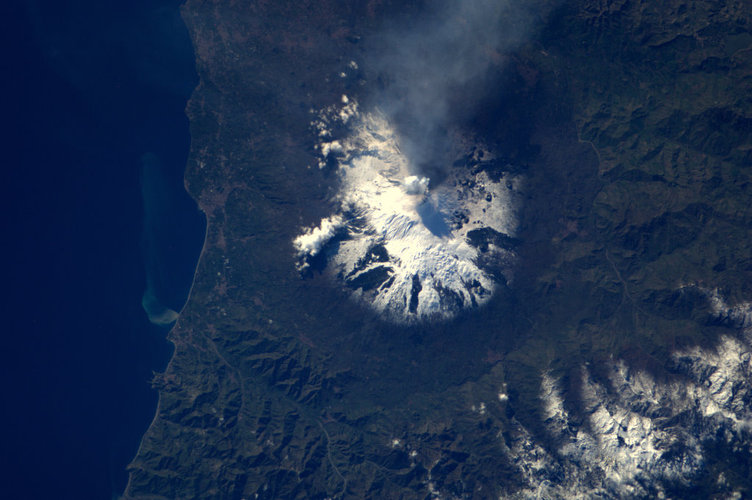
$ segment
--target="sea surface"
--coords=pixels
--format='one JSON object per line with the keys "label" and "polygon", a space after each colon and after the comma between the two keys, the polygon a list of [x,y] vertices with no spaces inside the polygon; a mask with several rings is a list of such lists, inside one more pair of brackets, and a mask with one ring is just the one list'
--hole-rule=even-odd
{"label": "sea surface", "polygon": [[204,218],[183,188],[183,174],[190,144],[185,104],[197,82],[191,44],[175,0],[95,1],[62,2],[29,0],[2,4],[0,13],[5,25],[2,30],[3,165],[1,171],[4,276],[2,394],[0,464],[3,498],[117,498],[128,480],[126,468],[156,410],[157,393],[148,385],[154,371],[163,371],[172,351],[166,339],[168,328],[150,323],[140,303],[148,284],[162,306],[179,311],[188,294],[204,234]]}

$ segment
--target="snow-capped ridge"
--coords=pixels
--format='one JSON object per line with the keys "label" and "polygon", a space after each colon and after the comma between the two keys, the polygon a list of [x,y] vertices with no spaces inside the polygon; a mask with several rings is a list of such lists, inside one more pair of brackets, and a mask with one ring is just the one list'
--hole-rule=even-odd
{"label": "snow-capped ridge", "polygon": [[748,338],[752,325],[748,320],[752,311],[752,303],[728,305],[717,290],[701,289],[708,299],[715,315],[735,318],[739,333],[720,336],[714,348],[693,347],[674,352],[672,369],[683,376],[659,381],[647,371],[630,367],[626,362],[617,359],[606,371],[607,380],[595,378],[587,365],[580,367],[580,404],[587,426],[571,417],[565,406],[561,381],[548,372],[541,374],[540,397],[545,428],[560,444],[557,457],[541,447],[527,430],[520,426],[513,429],[516,438],[509,443],[510,460],[517,465],[528,486],[513,496],[520,498],[587,498],[661,497],[664,482],[689,485],[706,462],[704,443],[720,440],[736,443],[749,443],[752,439],[752,408],[748,403],[752,398],[752,348]]}

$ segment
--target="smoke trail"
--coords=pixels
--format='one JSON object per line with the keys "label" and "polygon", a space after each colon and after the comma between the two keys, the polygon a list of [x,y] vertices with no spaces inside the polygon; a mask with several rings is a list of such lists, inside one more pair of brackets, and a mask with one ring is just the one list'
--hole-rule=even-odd
{"label": "smoke trail", "polygon": [[375,99],[382,111],[387,114],[400,130],[402,148],[417,173],[433,177],[442,170],[450,147],[446,134],[449,128],[479,105],[502,66],[505,54],[516,47],[529,36],[539,17],[532,2],[514,2],[503,0],[474,0],[452,1],[447,0],[429,4],[426,12],[406,23],[388,28],[372,40],[366,50],[366,65],[382,85]]}

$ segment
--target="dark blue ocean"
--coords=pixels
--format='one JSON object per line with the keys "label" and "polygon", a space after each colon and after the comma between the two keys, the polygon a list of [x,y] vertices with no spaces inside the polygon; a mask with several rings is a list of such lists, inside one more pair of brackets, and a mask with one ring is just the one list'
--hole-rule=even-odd
{"label": "dark blue ocean", "polygon": [[3,299],[0,422],[2,426],[0,498],[110,499],[121,494],[127,479],[126,468],[155,412],[158,394],[149,387],[152,372],[163,370],[172,352],[166,339],[167,328],[150,324],[140,302],[148,283],[164,307],[180,310],[186,298],[204,236],[204,219],[183,188],[183,173],[191,141],[184,106],[197,82],[191,44],[178,12],[178,0],[82,0],[70,2],[29,0],[2,4],[0,73],[3,117],[2,137]]}

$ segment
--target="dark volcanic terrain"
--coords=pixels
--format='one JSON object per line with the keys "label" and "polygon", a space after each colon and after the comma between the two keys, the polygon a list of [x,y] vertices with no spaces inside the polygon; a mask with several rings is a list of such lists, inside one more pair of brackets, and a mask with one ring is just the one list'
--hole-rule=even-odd
{"label": "dark volcanic terrain", "polygon": [[[517,247],[521,261],[515,283],[486,307],[449,322],[410,327],[391,326],[357,305],[320,273],[301,278],[296,269],[292,238],[330,212],[335,179],[318,169],[311,111],[338,103],[343,93],[367,104],[379,77],[348,64],[362,61],[369,37],[396,19],[419,15],[422,5],[397,2],[291,2],[187,0],[182,12],[193,39],[200,82],[188,105],[192,142],[185,183],[208,219],[207,236],[189,300],[170,336],[176,351],[166,371],[153,377],[160,399],[158,411],[131,466],[126,498],[492,498],[525,494],[533,483],[585,485],[604,497],[665,495],[680,498],[752,494],[752,462],[749,431],[715,427],[675,408],[634,403],[631,413],[650,420],[661,436],[706,435],[709,429],[732,438],[698,441],[699,464],[679,437],[655,464],[640,465],[627,494],[610,474],[618,465],[595,466],[586,449],[577,463],[561,444],[593,429],[600,408],[590,394],[592,387],[606,387],[602,402],[619,395],[609,375],[616,364],[631,374],[646,373],[659,386],[692,379],[697,387],[713,387],[717,367],[700,373],[674,356],[678,352],[723,352],[722,336],[737,338],[750,323],[729,312],[720,315],[710,296],[717,291],[732,309],[752,300],[752,5],[739,1],[575,1],[552,5],[541,1],[539,23],[528,41],[507,54],[493,54],[492,81],[481,106],[460,124],[492,143],[526,176],[524,213]],[[554,379],[564,399],[558,414],[541,395]],[[749,387],[736,386],[728,411],[749,403]],[[631,423],[615,442],[637,456]],[[568,414],[565,434],[552,431],[562,411]],[[683,457],[675,477],[660,468]],[[550,456],[539,471],[528,457]],[[658,450],[669,438],[651,443]]]}

